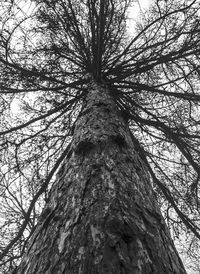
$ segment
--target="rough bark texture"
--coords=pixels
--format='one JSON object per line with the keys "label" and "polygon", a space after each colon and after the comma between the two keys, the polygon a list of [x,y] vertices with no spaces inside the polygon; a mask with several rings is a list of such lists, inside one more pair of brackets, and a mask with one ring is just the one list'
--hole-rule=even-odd
{"label": "rough bark texture", "polygon": [[70,151],[58,173],[56,181],[51,191],[49,201],[46,206],[19,269],[17,274],[48,274],[59,274],[63,273],[72,274],[106,274],[131,273],[136,274],[155,273],[159,274],[166,273],[186,273],[177,253],[164,222],[154,196],[148,172],[144,164],[138,155],[126,124],[117,110],[113,99],[106,88],[92,83],[81,114],[77,122]]}

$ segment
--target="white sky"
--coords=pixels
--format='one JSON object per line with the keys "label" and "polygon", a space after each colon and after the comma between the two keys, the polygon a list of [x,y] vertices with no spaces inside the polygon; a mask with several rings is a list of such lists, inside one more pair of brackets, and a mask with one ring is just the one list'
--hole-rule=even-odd
{"label": "white sky", "polygon": [[135,24],[136,22],[139,18],[140,15],[145,16],[145,10],[148,9],[152,1],[153,0],[135,0],[135,2],[129,10],[129,26],[130,32],[134,31]]}
{"label": "white sky", "polygon": [[148,8],[152,1],[153,0],[136,0],[135,3],[136,1],[135,6],[137,6],[140,11],[140,7],[141,8],[143,12],[146,8]]}

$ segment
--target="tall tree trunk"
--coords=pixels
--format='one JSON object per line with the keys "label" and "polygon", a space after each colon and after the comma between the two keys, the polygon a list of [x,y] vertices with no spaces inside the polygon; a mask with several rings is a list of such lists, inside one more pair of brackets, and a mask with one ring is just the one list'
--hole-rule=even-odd
{"label": "tall tree trunk", "polygon": [[152,273],[165,274],[176,273],[186,273],[166,227],[155,199],[151,184],[149,175],[144,163],[140,158],[133,142],[127,125],[117,109],[113,98],[107,88],[91,82],[87,96],[80,116],[77,121],[71,146],[70,151],[58,173],[56,181],[51,191],[49,200],[41,217],[19,269],[17,274],[40,274],[56,274],[60,273],[73,274],[115,274],[122,273],[127,274]]}

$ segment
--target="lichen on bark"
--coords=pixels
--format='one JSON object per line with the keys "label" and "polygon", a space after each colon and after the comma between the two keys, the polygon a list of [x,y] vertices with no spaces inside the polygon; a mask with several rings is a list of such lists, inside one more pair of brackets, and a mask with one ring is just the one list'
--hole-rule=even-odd
{"label": "lichen on bark", "polygon": [[19,269],[18,274],[27,273],[49,274],[53,273],[82,274],[113,274],[123,273],[146,274],[155,273],[159,274],[166,273],[175,273],[179,274],[186,273],[169,234],[157,204],[147,169],[137,152],[127,124],[118,110],[112,96],[107,87],[91,82],[82,110],[77,121],[69,153],[62,166],[50,193],[49,201],[46,206],[48,214],[40,220]]}

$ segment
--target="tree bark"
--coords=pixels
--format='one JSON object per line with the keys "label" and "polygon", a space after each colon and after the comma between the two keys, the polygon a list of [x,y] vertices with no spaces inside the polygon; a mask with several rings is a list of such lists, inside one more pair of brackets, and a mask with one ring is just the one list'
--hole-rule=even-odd
{"label": "tree bark", "polygon": [[126,274],[131,273],[136,274],[155,273],[159,274],[186,273],[175,248],[156,201],[151,184],[150,177],[143,161],[139,156],[127,125],[122,116],[117,109],[113,98],[106,87],[91,82],[80,116],[77,120],[73,138],[69,152],[57,175],[57,178],[51,190],[49,199],[41,216],[26,253],[18,270],[18,274],[59,274],[63,273],[70,274]]}

